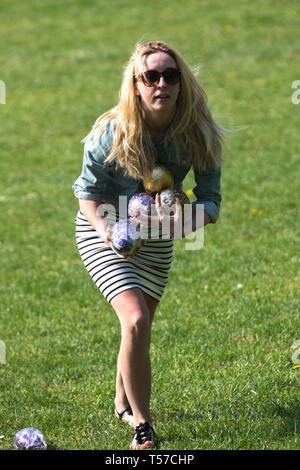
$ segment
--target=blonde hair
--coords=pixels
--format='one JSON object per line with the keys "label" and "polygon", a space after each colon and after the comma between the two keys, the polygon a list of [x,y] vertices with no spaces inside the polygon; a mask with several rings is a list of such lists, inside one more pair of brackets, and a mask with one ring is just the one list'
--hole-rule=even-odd
{"label": "blonde hair", "polygon": [[[105,162],[111,162],[115,161],[117,165],[123,168],[127,174],[135,178],[142,179],[153,168],[154,162],[150,145],[150,136],[143,115],[143,110],[135,89],[134,76],[142,69],[144,56],[158,52],[165,52],[173,58],[181,72],[180,89],[177,103],[176,112],[169,128],[171,138],[174,144],[176,153],[183,148],[187,148],[193,158],[193,164],[196,169],[217,168],[221,163],[221,152],[222,140],[225,129],[215,122],[207,105],[207,96],[190,68],[175,50],[163,42],[156,41],[138,45],[124,70],[118,105],[100,116],[96,121],[88,137],[92,134],[96,137],[100,136],[111,119],[116,119],[116,124],[113,143]],[[169,145],[165,140],[165,146]]]}

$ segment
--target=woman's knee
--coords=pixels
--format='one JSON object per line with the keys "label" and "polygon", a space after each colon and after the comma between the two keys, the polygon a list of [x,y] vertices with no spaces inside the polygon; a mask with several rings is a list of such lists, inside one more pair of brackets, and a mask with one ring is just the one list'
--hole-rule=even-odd
{"label": "woman's knee", "polygon": [[[149,336],[151,324],[150,319],[148,312],[146,312],[139,310],[134,310],[130,315],[126,323],[123,327],[123,331],[130,336],[133,342],[146,341]],[[125,332],[124,330],[125,327]]]}

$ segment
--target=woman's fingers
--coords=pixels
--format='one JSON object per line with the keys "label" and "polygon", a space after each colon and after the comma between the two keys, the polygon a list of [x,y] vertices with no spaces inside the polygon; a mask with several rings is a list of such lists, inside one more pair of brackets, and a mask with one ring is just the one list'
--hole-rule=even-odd
{"label": "woman's fingers", "polygon": [[135,216],[132,217],[136,222],[141,224],[142,225],[148,224],[150,216],[146,214],[141,213],[137,211]]}
{"label": "woman's fingers", "polygon": [[158,192],[156,195],[155,201],[155,205],[156,209],[160,222],[162,222],[163,218],[163,213],[161,203],[160,195]]}
{"label": "woman's fingers", "polygon": [[175,212],[173,218],[174,216],[174,220],[175,222],[177,221],[181,218],[182,208],[180,203],[178,199],[179,198],[176,198],[175,203]]}

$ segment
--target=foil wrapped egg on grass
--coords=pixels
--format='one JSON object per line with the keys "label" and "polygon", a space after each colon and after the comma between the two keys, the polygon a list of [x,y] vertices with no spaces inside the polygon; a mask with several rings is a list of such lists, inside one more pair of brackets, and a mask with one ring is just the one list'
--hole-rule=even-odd
{"label": "foil wrapped egg on grass", "polygon": [[171,173],[165,166],[161,165],[156,165],[151,172],[151,173],[144,178],[144,186],[145,190],[151,193],[155,193],[160,192],[165,189],[172,187],[174,183],[173,178]]}
{"label": "foil wrapped egg on grass", "polygon": [[111,236],[111,242],[113,247],[115,251],[121,255],[131,256],[141,247],[142,243],[142,239],[140,235],[140,224],[136,222],[132,219],[122,219],[115,224],[112,229]]}
{"label": "foil wrapped egg on grass", "polygon": [[46,450],[47,446],[45,438],[43,434],[39,430],[34,428],[29,427],[19,430],[15,435],[14,440],[14,444],[17,450]]}

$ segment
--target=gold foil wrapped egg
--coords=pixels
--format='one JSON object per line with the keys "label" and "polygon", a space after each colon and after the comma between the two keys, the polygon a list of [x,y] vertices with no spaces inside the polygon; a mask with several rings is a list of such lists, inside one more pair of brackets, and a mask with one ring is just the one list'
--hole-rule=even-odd
{"label": "gold foil wrapped egg", "polygon": [[165,166],[161,165],[156,165],[153,169],[151,173],[144,178],[144,184],[145,190],[149,192],[154,193],[160,192],[165,189],[173,187],[173,178],[170,172]]}

